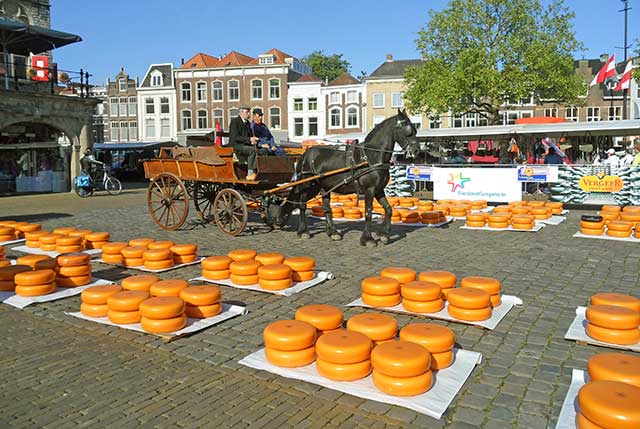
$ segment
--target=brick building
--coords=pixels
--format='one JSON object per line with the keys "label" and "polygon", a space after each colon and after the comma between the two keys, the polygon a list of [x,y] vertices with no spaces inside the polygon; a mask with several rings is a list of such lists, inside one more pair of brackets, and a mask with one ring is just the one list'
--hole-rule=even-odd
{"label": "brick building", "polygon": [[120,72],[113,79],[109,78],[106,84],[106,96],[107,103],[104,134],[105,142],[120,143],[133,142],[138,141],[137,92],[138,80],[131,77],[121,68]]}

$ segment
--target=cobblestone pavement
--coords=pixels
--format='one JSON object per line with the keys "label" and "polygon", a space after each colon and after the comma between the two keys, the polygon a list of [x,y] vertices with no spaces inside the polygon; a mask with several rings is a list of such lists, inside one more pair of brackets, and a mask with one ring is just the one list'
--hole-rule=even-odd
{"label": "cobblestone pavement", "polygon": [[[350,228],[342,242],[334,243],[322,233],[318,222],[313,224],[317,234],[310,240],[301,240],[291,231],[266,232],[255,223],[253,233],[230,239],[212,227],[204,228],[196,224],[173,233],[160,230],[148,216],[143,191],[134,191],[121,196],[81,200],[63,195],[0,199],[0,217],[20,218],[16,213],[27,213],[48,228],[71,225],[89,229],[110,231],[116,241],[142,236],[198,243],[202,254],[224,254],[232,249],[250,247],[262,251],[279,251],[289,255],[310,255],[317,259],[318,266],[332,271],[337,278],[288,298],[223,287],[224,299],[245,302],[250,312],[188,337],[167,344],[154,336],[91,323],[63,314],[79,309],[79,296],[21,309],[0,305],[0,322],[4,339],[0,354],[3,370],[0,376],[0,427],[270,427],[380,427],[384,426],[470,428],[537,428],[554,427],[574,368],[584,369],[589,356],[605,349],[577,344],[563,339],[577,306],[586,304],[590,295],[601,290],[638,294],[640,247],[629,243],[571,238],[578,227],[579,211],[572,211],[563,225],[547,227],[537,234],[461,230],[459,221],[444,229],[395,228],[407,234],[389,245],[371,249],[358,246],[359,230]],[[343,305],[358,297],[360,280],[390,265],[403,265],[419,270],[445,269],[459,275],[491,275],[503,281],[503,292],[520,297],[525,305],[512,310],[494,331],[436,321],[453,329],[460,347],[482,353],[484,358],[442,418],[437,420],[400,407],[365,400],[311,384],[291,380],[237,365],[237,361],[262,346],[261,330],[274,319],[292,318],[297,307],[312,303]],[[116,281],[136,272],[94,264],[96,276]],[[164,273],[163,278],[197,276],[197,266]],[[424,319],[397,315],[399,326]],[[346,318],[365,310],[345,308]]]}

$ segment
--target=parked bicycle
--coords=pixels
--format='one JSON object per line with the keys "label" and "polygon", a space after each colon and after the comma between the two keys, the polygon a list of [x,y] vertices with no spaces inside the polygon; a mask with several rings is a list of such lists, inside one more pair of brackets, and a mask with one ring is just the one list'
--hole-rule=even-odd
{"label": "parked bicycle", "polygon": [[115,177],[110,174],[110,168],[106,166],[94,170],[90,176],[84,173],[76,177],[74,181],[74,189],[77,195],[81,197],[86,197],[91,196],[96,190],[106,190],[111,195],[117,195],[121,192],[122,188],[121,182]]}

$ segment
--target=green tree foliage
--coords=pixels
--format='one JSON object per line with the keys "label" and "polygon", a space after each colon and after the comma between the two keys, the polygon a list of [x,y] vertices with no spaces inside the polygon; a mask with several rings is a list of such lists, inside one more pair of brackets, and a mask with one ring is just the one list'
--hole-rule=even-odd
{"label": "green tree foliage", "polygon": [[317,50],[302,58],[302,61],[311,67],[313,75],[324,80],[325,78],[330,81],[338,77],[344,72],[349,72],[350,68],[350,63],[346,60],[342,58],[344,54],[335,54],[327,55],[321,50]]}
{"label": "green tree foliage", "polygon": [[572,22],[574,15],[565,5],[563,0],[552,0],[546,7],[538,0],[451,0],[443,11],[429,11],[430,21],[418,34],[417,46],[424,59],[423,66],[408,69],[405,76],[408,89],[404,95],[408,109],[427,113],[452,111],[460,113],[475,112],[487,117],[491,124],[498,124],[500,107],[506,102],[529,99],[532,93],[538,99],[554,99],[560,102],[573,102],[586,93],[587,83],[575,73],[573,54],[582,49],[582,44],[576,40]]}

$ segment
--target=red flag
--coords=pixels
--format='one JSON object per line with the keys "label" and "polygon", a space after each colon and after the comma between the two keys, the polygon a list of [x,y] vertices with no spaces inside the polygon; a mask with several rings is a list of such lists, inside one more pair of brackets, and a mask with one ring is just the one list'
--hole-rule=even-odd
{"label": "red flag", "polygon": [[217,119],[215,125],[215,127],[217,136],[215,142],[215,146],[222,146],[222,138],[219,134],[222,130],[220,123]]}
{"label": "red flag", "polygon": [[594,77],[594,78],[590,85],[591,86],[604,83],[606,79],[615,76],[616,73],[615,68],[615,54],[611,56],[600,70]]}
{"label": "red flag", "polygon": [[629,60],[629,61],[626,66],[622,76],[618,84],[614,89],[614,91],[619,91],[623,90],[628,89],[630,88],[630,84],[632,73],[633,68],[632,65],[632,60]]}

